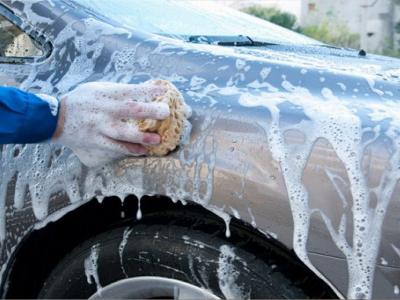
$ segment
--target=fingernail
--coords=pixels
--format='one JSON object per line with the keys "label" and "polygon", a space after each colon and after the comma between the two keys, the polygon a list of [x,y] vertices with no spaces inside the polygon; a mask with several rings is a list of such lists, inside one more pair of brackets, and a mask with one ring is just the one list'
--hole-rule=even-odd
{"label": "fingernail", "polygon": [[158,106],[159,106],[157,111],[157,115],[158,119],[165,119],[169,117],[170,115],[170,111],[169,106],[165,103],[159,103]]}
{"label": "fingernail", "polygon": [[143,141],[145,144],[156,145],[160,144],[161,140],[161,137],[157,134],[147,134],[146,136],[145,134]]}

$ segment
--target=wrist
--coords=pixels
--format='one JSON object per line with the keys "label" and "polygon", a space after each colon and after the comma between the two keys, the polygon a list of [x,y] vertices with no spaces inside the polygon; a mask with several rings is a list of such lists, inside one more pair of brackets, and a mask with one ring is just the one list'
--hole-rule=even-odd
{"label": "wrist", "polygon": [[55,140],[59,138],[62,134],[64,130],[66,109],[65,108],[65,103],[66,97],[62,97],[60,100],[59,104],[59,108],[57,124],[56,129],[53,135],[52,140]]}

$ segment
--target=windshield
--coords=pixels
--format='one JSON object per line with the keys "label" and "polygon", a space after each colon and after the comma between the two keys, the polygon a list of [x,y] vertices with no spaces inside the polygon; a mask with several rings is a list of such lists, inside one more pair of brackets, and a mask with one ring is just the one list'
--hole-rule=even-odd
{"label": "windshield", "polygon": [[156,34],[166,35],[181,39],[185,39],[189,36],[235,36],[242,35],[251,37],[253,39],[277,43],[290,44],[317,44],[319,42],[273,24],[227,7],[217,5],[213,1],[201,0],[116,0],[112,1],[108,0],[76,0],[76,2],[88,8],[94,12],[102,15],[126,26],[140,30]]}

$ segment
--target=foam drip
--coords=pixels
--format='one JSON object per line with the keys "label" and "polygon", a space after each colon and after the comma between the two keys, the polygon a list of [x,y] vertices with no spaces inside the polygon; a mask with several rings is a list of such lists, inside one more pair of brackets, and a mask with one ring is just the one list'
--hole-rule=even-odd
{"label": "foam drip", "polygon": [[[151,79],[154,74],[168,73],[164,70],[150,68],[151,64],[174,55],[183,55],[188,51],[206,51],[216,56],[235,56],[240,57],[233,66],[223,65],[217,70],[221,72],[236,68],[225,88],[210,82],[201,76],[183,76],[193,65],[163,78],[178,82],[187,82],[190,96],[195,103],[207,100],[205,106],[210,109],[202,122],[199,134],[171,159],[156,166],[161,174],[173,174],[162,185],[161,190],[174,201],[188,199],[202,205],[222,218],[225,223],[227,236],[229,236],[230,215],[222,208],[211,204],[214,188],[214,173],[218,144],[211,130],[218,117],[212,108],[218,103],[210,94],[215,93],[225,96],[242,94],[240,104],[247,106],[261,106],[267,108],[271,116],[268,126],[260,124],[265,130],[273,157],[280,165],[286,186],[294,220],[293,246],[298,256],[317,274],[323,277],[308,259],[306,246],[311,215],[318,213],[327,227],[334,242],[346,257],[349,267],[349,298],[370,298],[372,294],[372,284],[383,219],[395,185],[399,177],[400,143],[396,129],[400,125],[395,123],[400,113],[396,102],[364,102],[361,107],[370,109],[370,119],[376,123],[389,118],[391,127],[383,132],[379,129],[377,134],[383,134],[391,140],[394,150],[391,159],[378,187],[369,188],[361,167],[362,157],[367,145],[362,143],[363,128],[354,107],[338,98],[331,89],[320,89],[326,101],[314,96],[306,89],[292,85],[284,76],[282,84],[283,92],[266,80],[274,71],[270,68],[262,68],[259,73],[261,80],[254,80],[246,86],[253,89],[264,89],[270,91],[255,96],[247,89],[239,89],[234,86],[243,83],[250,67],[245,58],[254,59],[255,52],[245,50],[201,45],[190,45],[180,42],[172,44],[160,40],[157,48],[151,51],[142,40],[134,46],[115,51],[110,56],[101,81],[135,82]],[[144,181],[144,167],[151,174],[155,164],[150,158],[139,162],[132,160],[121,164],[89,169],[83,167],[71,151],[56,145],[29,145],[1,146],[0,173],[0,239],[4,256],[8,259],[15,248],[6,250],[4,240],[8,237],[6,225],[6,208],[12,204],[17,211],[26,208],[31,202],[36,223],[35,228],[40,228],[60,218],[67,212],[96,197],[99,201],[108,196],[116,196],[122,199],[133,194],[138,196],[159,193],[161,188]],[[126,30],[115,28],[90,18],[83,21],[84,30],[78,34],[77,24],[69,24],[57,37],[54,48],[59,50],[57,60],[49,60],[50,66],[35,65],[21,85],[22,89],[39,88],[44,93],[52,94],[56,91],[61,94],[71,90],[75,85],[95,78],[106,48],[100,37],[107,35],[130,35]],[[320,139],[328,140],[345,166],[350,183],[353,200],[354,228],[352,246],[346,239],[347,220],[343,215],[338,230],[322,211],[310,209],[307,188],[302,180],[303,172],[314,145]],[[295,125],[283,128],[281,120],[281,105],[288,102],[303,110],[307,120]],[[259,61],[271,65],[271,59],[292,65],[304,65],[304,58],[284,52],[271,51],[267,49]],[[227,246],[221,250],[224,254],[220,257],[222,286],[230,286],[230,279],[224,277],[232,267],[228,263],[234,259],[234,252]],[[309,58],[300,73],[304,76],[314,68],[328,68],[334,63],[315,58]],[[302,132],[305,137],[304,145],[289,146],[285,141],[285,132],[291,129]],[[65,193],[70,202],[65,208],[52,213],[52,200]],[[367,84],[375,95],[390,94],[377,88],[373,78],[367,78]],[[370,194],[377,194],[378,205],[374,210],[369,209]],[[56,61],[68,62],[63,67],[62,81],[54,70],[61,67]],[[121,260],[128,233],[124,232],[119,251]],[[345,83],[336,83],[342,91],[353,89]],[[334,173],[326,171],[332,183],[338,181]],[[253,227],[257,224],[249,206],[248,211]],[[365,73],[375,74],[379,70],[365,67]],[[14,193],[14,200],[6,204],[7,194]],[[89,261],[97,261],[96,248],[92,249],[93,255]],[[16,190],[8,189],[15,177],[16,181]],[[43,75],[50,69],[52,73],[45,80]],[[346,198],[339,196],[341,202],[346,204]],[[93,264],[87,269],[91,277]],[[16,71],[1,69],[3,73]],[[264,233],[277,238],[276,234]],[[143,49],[152,53],[143,54]]]}
{"label": "foam drip", "polygon": [[220,246],[220,254],[218,262],[218,267],[217,271],[219,287],[225,298],[226,299],[249,299],[249,294],[244,292],[242,287],[236,282],[239,276],[239,271],[237,271],[233,263],[238,258],[231,247],[226,245]]}
{"label": "foam drip", "polygon": [[[380,186],[378,193],[368,186],[366,177],[362,169],[362,161],[367,144],[362,141],[364,130],[359,117],[348,103],[339,99],[328,89],[321,90],[325,101],[316,98],[305,88],[294,86],[284,78],[281,86],[288,92],[278,93],[262,93],[258,96],[243,94],[240,99],[240,103],[245,106],[265,106],[271,114],[270,123],[265,129],[267,135],[272,156],[280,165],[290,202],[294,221],[293,246],[296,253],[303,262],[317,274],[320,274],[308,258],[306,245],[308,238],[311,215],[316,212],[320,214],[335,244],[343,253],[347,259],[349,276],[348,293],[348,298],[371,298],[374,272],[381,237],[382,223],[395,186],[399,178],[400,149],[399,138],[392,127],[383,133],[393,141],[394,151],[382,180],[385,184]],[[307,189],[302,180],[303,172],[314,145],[320,139],[325,139],[329,142],[344,165],[350,185],[353,203],[352,209],[353,217],[352,247],[346,239],[346,215],[343,215],[338,230],[335,229],[330,220],[321,210],[310,210]],[[292,126],[286,125],[283,129],[280,120],[280,105],[288,102],[301,108],[309,121],[302,121]],[[289,130],[296,130],[304,135],[304,143],[293,146],[286,143],[284,135]],[[375,210],[369,208],[371,193],[375,192],[378,199],[378,204]],[[375,120],[380,117],[375,115]]]}
{"label": "foam drip", "polygon": [[99,248],[100,244],[97,244],[92,246],[90,256],[85,259],[84,264],[85,276],[86,274],[88,284],[92,284],[95,283],[98,292],[101,291],[101,287],[99,279],[98,270],[98,264]]}
{"label": "foam drip", "polygon": [[128,279],[128,276],[124,267],[123,260],[123,253],[127,243],[128,243],[128,239],[133,229],[127,228],[124,230],[123,236],[121,242],[119,246],[119,255],[121,268],[126,278],[127,277]]}

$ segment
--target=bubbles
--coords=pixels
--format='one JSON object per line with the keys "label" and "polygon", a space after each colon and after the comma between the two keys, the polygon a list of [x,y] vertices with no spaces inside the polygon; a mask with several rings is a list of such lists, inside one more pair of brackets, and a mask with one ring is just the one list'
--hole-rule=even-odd
{"label": "bubbles", "polygon": [[203,78],[197,76],[193,76],[190,81],[190,85],[192,88],[193,89],[198,89],[207,81],[205,80],[207,79]]}
{"label": "bubbles", "polygon": [[[352,210],[354,221],[353,235],[355,239],[354,249],[347,243],[345,222],[341,225],[339,230],[334,229],[328,217],[323,217],[324,222],[328,228],[334,242],[345,255],[347,259],[349,273],[348,298],[371,298],[373,277],[375,262],[379,247],[382,224],[386,209],[378,209],[372,215],[369,207],[370,199],[370,190],[367,184],[366,176],[363,172],[362,165],[365,145],[362,144],[362,124],[357,112],[346,102],[338,98],[333,91],[327,88],[322,88],[321,93],[325,101],[314,97],[311,92],[302,87],[297,87],[292,84],[283,76],[282,86],[288,93],[262,93],[258,96],[243,95],[240,99],[240,103],[245,106],[265,106],[270,112],[272,117],[267,133],[269,146],[274,159],[279,162],[287,190],[294,220],[293,245],[296,253],[311,270],[322,276],[312,265],[307,256],[306,244],[308,237],[310,214],[309,202],[307,190],[302,180],[303,172],[316,140],[323,138],[329,142],[344,165],[350,184],[350,190],[353,200],[353,206]],[[289,102],[301,108],[310,122],[308,127],[301,130],[304,135],[304,142],[293,147],[287,143],[284,137],[284,132],[295,128],[300,129],[297,124],[291,127],[286,125],[284,130],[280,128],[280,112],[279,105],[285,102]],[[393,192],[394,183],[386,197],[377,201],[384,201],[386,207]],[[346,90],[346,86],[341,83],[337,83],[342,90]],[[400,147],[396,147],[396,153],[400,159]],[[370,82],[372,89],[374,84]]]}
{"label": "bubbles", "polygon": [[271,68],[262,68],[262,70],[260,72],[260,76],[263,81],[269,76],[271,72]]}
{"label": "bubbles", "polygon": [[123,260],[123,253],[127,243],[128,243],[128,239],[133,229],[127,228],[124,231],[123,236],[121,242],[119,246],[119,255],[121,268],[126,278],[128,276],[124,267]]}
{"label": "bubbles", "polygon": [[249,298],[249,292],[245,292],[245,288],[238,283],[238,278],[240,274],[236,268],[234,263],[241,260],[236,256],[233,248],[227,245],[222,245],[220,248],[220,253],[218,261],[218,270],[217,268],[218,284],[220,289],[223,294],[225,299],[245,299]]}
{"label": "bubbles", "polygon": [[84,269],[88,284],[93,284],[92,280],[93,278],[95,284],[98,291],[101,290],[101,287],[98,274],[98,267],[97,263],[99,255],[99,250],[100,244],[96,244],[92,246],[91,251],[89,257],[86,258],[84,262]]}
{"label": "bubbles", "polygon": [[239,70],[243,70],[245,68],[246,64],[246,62],[245,61],[241,59],[237,59],[235,65],[236,65],[236,69]]}
{"label": "bubbles", "polygon": [[141,203],[141,199],[138,199],[138,206],[137,210],[136,217],[137,220],[141,220],[142,218]]}

